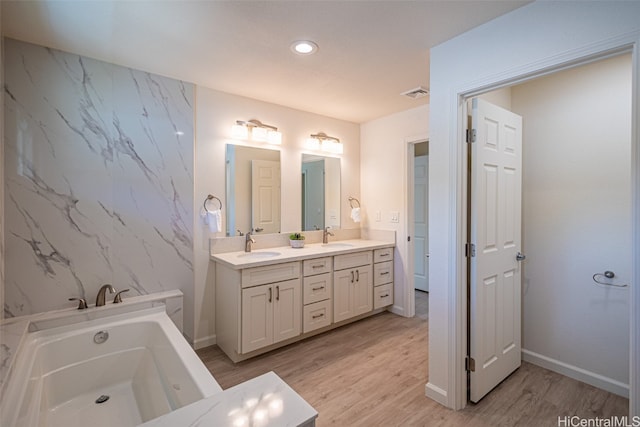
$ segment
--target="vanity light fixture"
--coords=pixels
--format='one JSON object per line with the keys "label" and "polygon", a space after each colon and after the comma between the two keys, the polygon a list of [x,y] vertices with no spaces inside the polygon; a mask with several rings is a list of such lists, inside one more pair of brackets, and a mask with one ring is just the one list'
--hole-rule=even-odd
{"label": "vanity light fixture", "polygon": [[315,134],[311,134],[306,143],[307,148],[312,150],[321,151],[333,154],[343,154],[343,145],[338,138],[329,136],[322,132]]}
{"label": "vanity light fixture", "polygon": [[237,120],[235,125],[232,126],[232,134],[233,138],[263,142],[266,142],[270,144],[279,145],[282,143],[282,134],[277,129],[277,127],[261,123],[259,120],[252,119],[248,121]]}

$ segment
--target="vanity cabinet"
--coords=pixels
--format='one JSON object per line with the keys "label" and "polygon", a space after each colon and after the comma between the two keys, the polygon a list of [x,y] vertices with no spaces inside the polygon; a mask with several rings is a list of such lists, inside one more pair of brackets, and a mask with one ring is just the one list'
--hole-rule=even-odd
{"label": "vanity cabinet", "polygon": [[290,338],[300,335],[301,331],[301,308],[300,299],[301,292],[300,279],[294,279],[275,283],[247,288],[242,290],[242,328],[242,352],[247,353]]}
{"label": "vanity cabinet", "polygon": [[339,322],[369,312],[373,310],[373,292],[372,265],[373,253],[371,250],[343,255],[338,255],[334,257],[334,322]]}
{"label": "vanity cabinet", "polygon": [[374,250],[374,271],[373,308],[376,309],[388,306],[393,304],[393,248],[384,248]]}
{"label": "vanity cabinet", "polygon": [[303,265],[303,333],[310,332],[330,325],[333,321],[333,288],[332,265],[332,257],[325,257],[316,259],[304,260]]}

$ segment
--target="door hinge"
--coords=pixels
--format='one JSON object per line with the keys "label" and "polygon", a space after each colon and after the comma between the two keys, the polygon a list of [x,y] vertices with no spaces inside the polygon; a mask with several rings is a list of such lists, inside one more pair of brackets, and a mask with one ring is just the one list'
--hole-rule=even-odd
{"label": "door hinge", "polygon": [[466,142],[469,143],[474,143],[476,140],[476,130],[474,129],[467,129],[466,132]]}
{"label": "door hinge", "polygon": [[468,372],[475,372],[475,359],[472,358],[468,356],[466,356],[465,361],[465,370]]}
{"label": "door hinge", "polygon": [[470,243],[466,243],[465,246],[465,256],[468,257],[475,257],[476,255],[476,251],[475,244]]}

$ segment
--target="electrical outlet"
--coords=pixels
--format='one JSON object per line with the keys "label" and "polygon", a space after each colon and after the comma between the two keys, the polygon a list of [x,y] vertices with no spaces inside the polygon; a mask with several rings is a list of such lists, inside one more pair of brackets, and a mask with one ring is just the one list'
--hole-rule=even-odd
{"label": "electrical outlet", "polygon": [[375,220],[376,222],[380,222],[381,220],[381,213],[380,211],[376,211],[375,214]]}
{"label": "electrical outlet", "polygon": [[390,222],[393,223],[399,223],[399,212],[397,211],[392,211],[390,214]]}

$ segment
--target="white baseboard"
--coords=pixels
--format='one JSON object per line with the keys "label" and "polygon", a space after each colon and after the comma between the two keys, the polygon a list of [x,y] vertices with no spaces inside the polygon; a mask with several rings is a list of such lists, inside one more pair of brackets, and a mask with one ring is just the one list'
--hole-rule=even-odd
{"label": "white baseboard", "polygon": [[629,385],[618,381],[554,359],[548,357],[522,348],[522,360],[577,380],[589,384],[593,386],[610,392],[628,398],[629,396]]}
{"label": "white baseboard", "polygon": [[429,398],[437,402],[446,407],[447,405],[447,392],[444,390],[436,386],[431,383],[427,383],[425,387],[425,395]]}
{"label": "white baseboard", "polygon": [[198,339],[193,342],[193,348],[196,350],[210,346],[216,344],[216,334],[201,338]]}
{"label": "white baseboard", "polygon": [[406,317],[404,308],[400,306],[396,305],[394,305],[389,309],[388,309],[391,313],[405,317]]}

